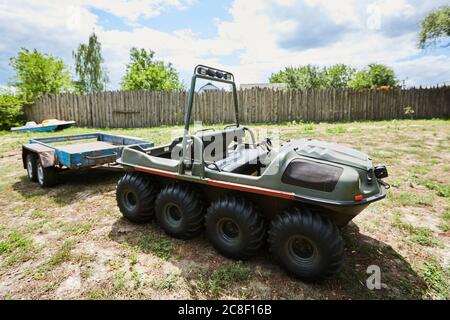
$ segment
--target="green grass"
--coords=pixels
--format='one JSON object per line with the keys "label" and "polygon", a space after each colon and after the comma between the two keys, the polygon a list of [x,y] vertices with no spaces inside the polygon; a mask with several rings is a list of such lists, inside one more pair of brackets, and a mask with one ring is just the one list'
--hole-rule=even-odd
{"label": "green grass", "polygon": [[442,216],[443,220],[449,222],[450,222],[450,207],[447,207]]}
{"label": "green grass", "polygon": [[179,280],[179,276],[173,273],[171,273],[165,277],[162,281],[153,283],[152,286],[154,288],[158,290],[167,290],[169,291],[175,289]]}
{"label": "green grass", "polygon": [[229,263],[216,270],[209,274],[202,275],[198,283],[198,289],[202,292],[209,294],[213,296],[217,296],[232,285],[235,284],[239,284],[241,285],[247,283],[253,276],[251,269],[247,267],[241,262],[236,262],[232,263]]}
{"label": "green grass", "polygon": [[114,292],[118,292],[124,290],[126,287],[126,278],[125,280],[126,273],[125,271],[122,271],[118,272],[114,275],[112,285],[113,283],[113,288]]}
{"label": "green grass", "polygon": [[143,252],[149,252],[158,257],[164,260],[168,260],[172,256],[173,250],[172,242],[166,238],[155,237],[149,236],[143,236],[139,242],[139,246]]}
{"label": "green grass", "polygon": [[443,245],[433,234],[432,230],[428,228],[424,227],[417,227],[410,224],[402,221],[400,214],[396,213],[394,216],[393,226],[410,234],[412,240],[417,243],[423,246],[434,247],[439,247]]}
{"label": "green grass", "polygon": [[107,300],[109,296],[108,297],[107,293],[103,291],[94,290],[89,292],[88,292],[85,298],[87,300]]}
{"label": "green grass", "polygon": [[398,179],[393,178],[395,179],[390,179],[389,183],[391,187],[398,188],[401,186],[401,181],[402,180]]}
{"label": "green grass", "polygon": [[130,265],[133,266],[137,264],[139,260],[139,258],[138,253],[134,252],[130,255]]}
{"label": "green grass", "polygon": [[11,253],[18,250],[21,251],[25,251],[29,250],[33,247],[32,240],[29,239],[24,235],[17,231],[12,231],[5,240],[1,241],[0,242],[0,255]]}
{"label": "green grass", "polygon": [[40,219],[45,217],[46,215],[47,214],[43,211],[38,209],[34,209],[31,214],[31,218],[34,219]]}
{"label": "green grass", "polygon": [[93,230],[94,226],[94,222],[85,222],[87,223],[72,224],[66,225],[63,227],[63,231],[69,234],[69,235],[76,236],[85,235],[89,233]]}
{"label": "green grass", "polygon": [[75,242],[71,240],[66,240],[48,260],[39,267],[34,275],[34,278],[39,279],[44,279],[47,273],[51,270],[65,262],[70,261],[73,257],[70,251],[75,247]]}
{"label": "green grass", "polygon": [[35,252],[35,248],[31,239],[25,235],[18,231],[12,231],[4,240],[0,241],[0,257],[4,257],[4,260],[0,273],[2,273],[6,270],[3,267],[10,267],[27,261],[33,258]]}
{"label": "green grass", "polygon": [[417,166],[412,166],[409,168],[409,172],[413,175],[425,175],[429,173],[431,169],[431,166],[427,165],[415,165]]}
{"label": "green grass", "polygon": [[444,212],[443,211],[442,218],[443,222],[438,225],[440,226],[438,226],[443,232],[447,232],[450,231],[450,207],[447,207]]}
{"label": "green grass", "polygon": [[432,291],[434,291],[439,299],[446,299],[446,300],[450,299],[450,289],[449,276],[448,271],[446,272],[441,266],[438,262],[433,259],[425,262],[422,268],[422,275],[426,283]]}
{"label": "green grass", "polygon": [[388,193],[388,198],[390,198],[393,203],[399,206],[415,206],[419,205],[428,206],[432,206],[435,199],[435,196],[432,194],[425,194],[421,195],[411,192],[405,191],[407,192],[398,192],[396,193],[392,192]]}
{"label": "green grass", "polygon": [[344,134],[348,131],[346,127],[342,126],[338,126],[334,127],[331,127],[326,129],[326,132],[331,135],[335,135]]}
{"label": "green grass", "polygon": [[441,197],[445,197],[450,199],[450,185],[444,185],[436,182],[430,179],[416,179],[416,183],[417,183],[424,186],[430,190],[431,190],[435,191],[437,195]]}

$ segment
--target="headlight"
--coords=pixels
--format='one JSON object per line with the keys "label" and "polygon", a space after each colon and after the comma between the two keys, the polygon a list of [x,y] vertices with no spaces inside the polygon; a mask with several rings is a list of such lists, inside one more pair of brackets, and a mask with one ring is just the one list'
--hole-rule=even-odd
{"label": "headlight", "polygon": [[387,168],[383,165],[378,165],[380,166],[376,166],[374,170],[375,175],[377,178],[378,179],[382,179],[388,177],[388,173]]}

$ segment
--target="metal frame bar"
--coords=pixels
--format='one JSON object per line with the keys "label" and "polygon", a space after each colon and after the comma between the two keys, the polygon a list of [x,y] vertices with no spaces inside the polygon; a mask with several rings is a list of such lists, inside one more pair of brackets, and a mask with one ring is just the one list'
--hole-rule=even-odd
{"label": "metal frame bar", "polygon": [[[188,101],[187,105],[185,109],[185,117],[184,134],[182,144],[183,155],[181,159],[180,168],[180,174],[184,173],[185,152],[188,138],[192,111],[194,102],[195,90],[197,79],[201,79],[219,82],[233,85],[232,86],[234,103],[235,109],[236,127],[240,127],[239,116],[239,109],[237,92],[234,75],[229,72],[215,68],[210,67],[203,65],[197,65],[194,70],[194,74],[192,78]],[[231,75],[231,80],[217,78],[215,77],[200,74],[198,70],[202,68],[212,70],[227,75]]]}

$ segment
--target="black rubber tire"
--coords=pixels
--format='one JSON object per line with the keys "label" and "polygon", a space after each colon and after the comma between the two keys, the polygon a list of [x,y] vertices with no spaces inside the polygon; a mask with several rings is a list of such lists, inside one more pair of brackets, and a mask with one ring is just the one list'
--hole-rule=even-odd
{"label": "black rubber tire", "polygon": [[26,157],[26,163],[27,173],[29,180],[33,182],[37,182],[37,159],[38,159],[37,155],[33,153],[29,153]]}
{"label": "black rubber tire", "polygon": [[244,260],[256,255],[264,244],[264,240],[266,233],[265,222],[258,210],[251,202],[242,197],[226,196],[212,203],[208,209],[205,219],[206,232],[208,237],[215,249],[225,256],[234,259]]}
{"label": "black rubber tire", "polygon": [[116,190],[116,200],[119,208],[124,217],[125,218],[133,223],[142,224],[150,222],[153,218],[155,213],[155,202],[158,191],[157,185],[149,176],[137,173],[126,173],[119,181]]}
{"label": "black rubber tire", "polygon": [[170,236],[181,239],[190,239],[199,235],[203,229],[205,212],[206,207],[201,198],[200,194],[193,189],[187,186],[178,184],[171,184],[162,189],[157,197],[155,207],[157,220],[162,229]]}
{"label": "black rubber tire", "polygon": [[54,167],[44,167],[41,161],[38,160],[36,164],[36,169],[37,181],[40,186],[44,188],[49,188],[55,186],[57,183],[57,169]]}
{"label": "black rubber tire", "polygon": [[336,225],[329,219],[318,214],[314,214],[307,208],[291,208],[274,218],[270,226],[268,242],[270,252],[290,274],[305,281],[319,281],[335,274],[340,271],[343,262],[344,246],[341,235]]}

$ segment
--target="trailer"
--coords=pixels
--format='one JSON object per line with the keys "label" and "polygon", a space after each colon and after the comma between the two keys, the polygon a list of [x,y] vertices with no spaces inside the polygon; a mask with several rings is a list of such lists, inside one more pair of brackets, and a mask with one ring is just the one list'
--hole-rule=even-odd
{"label": "trailer", "polygon": [[123,169],[116,162],[125,146],[138,146],[142,148],[149,148],[155,145],[151,142],[138,138],[102,133],[93,133],[89,134],[84,134],[38,138],[31,139],[28,144],[22,145],[22,157],[24,169],[26,169],[28,176],[31,181],[36,182],[43,187],[53,187],[57,182],[57,174],[62,171],[105,166]]}

